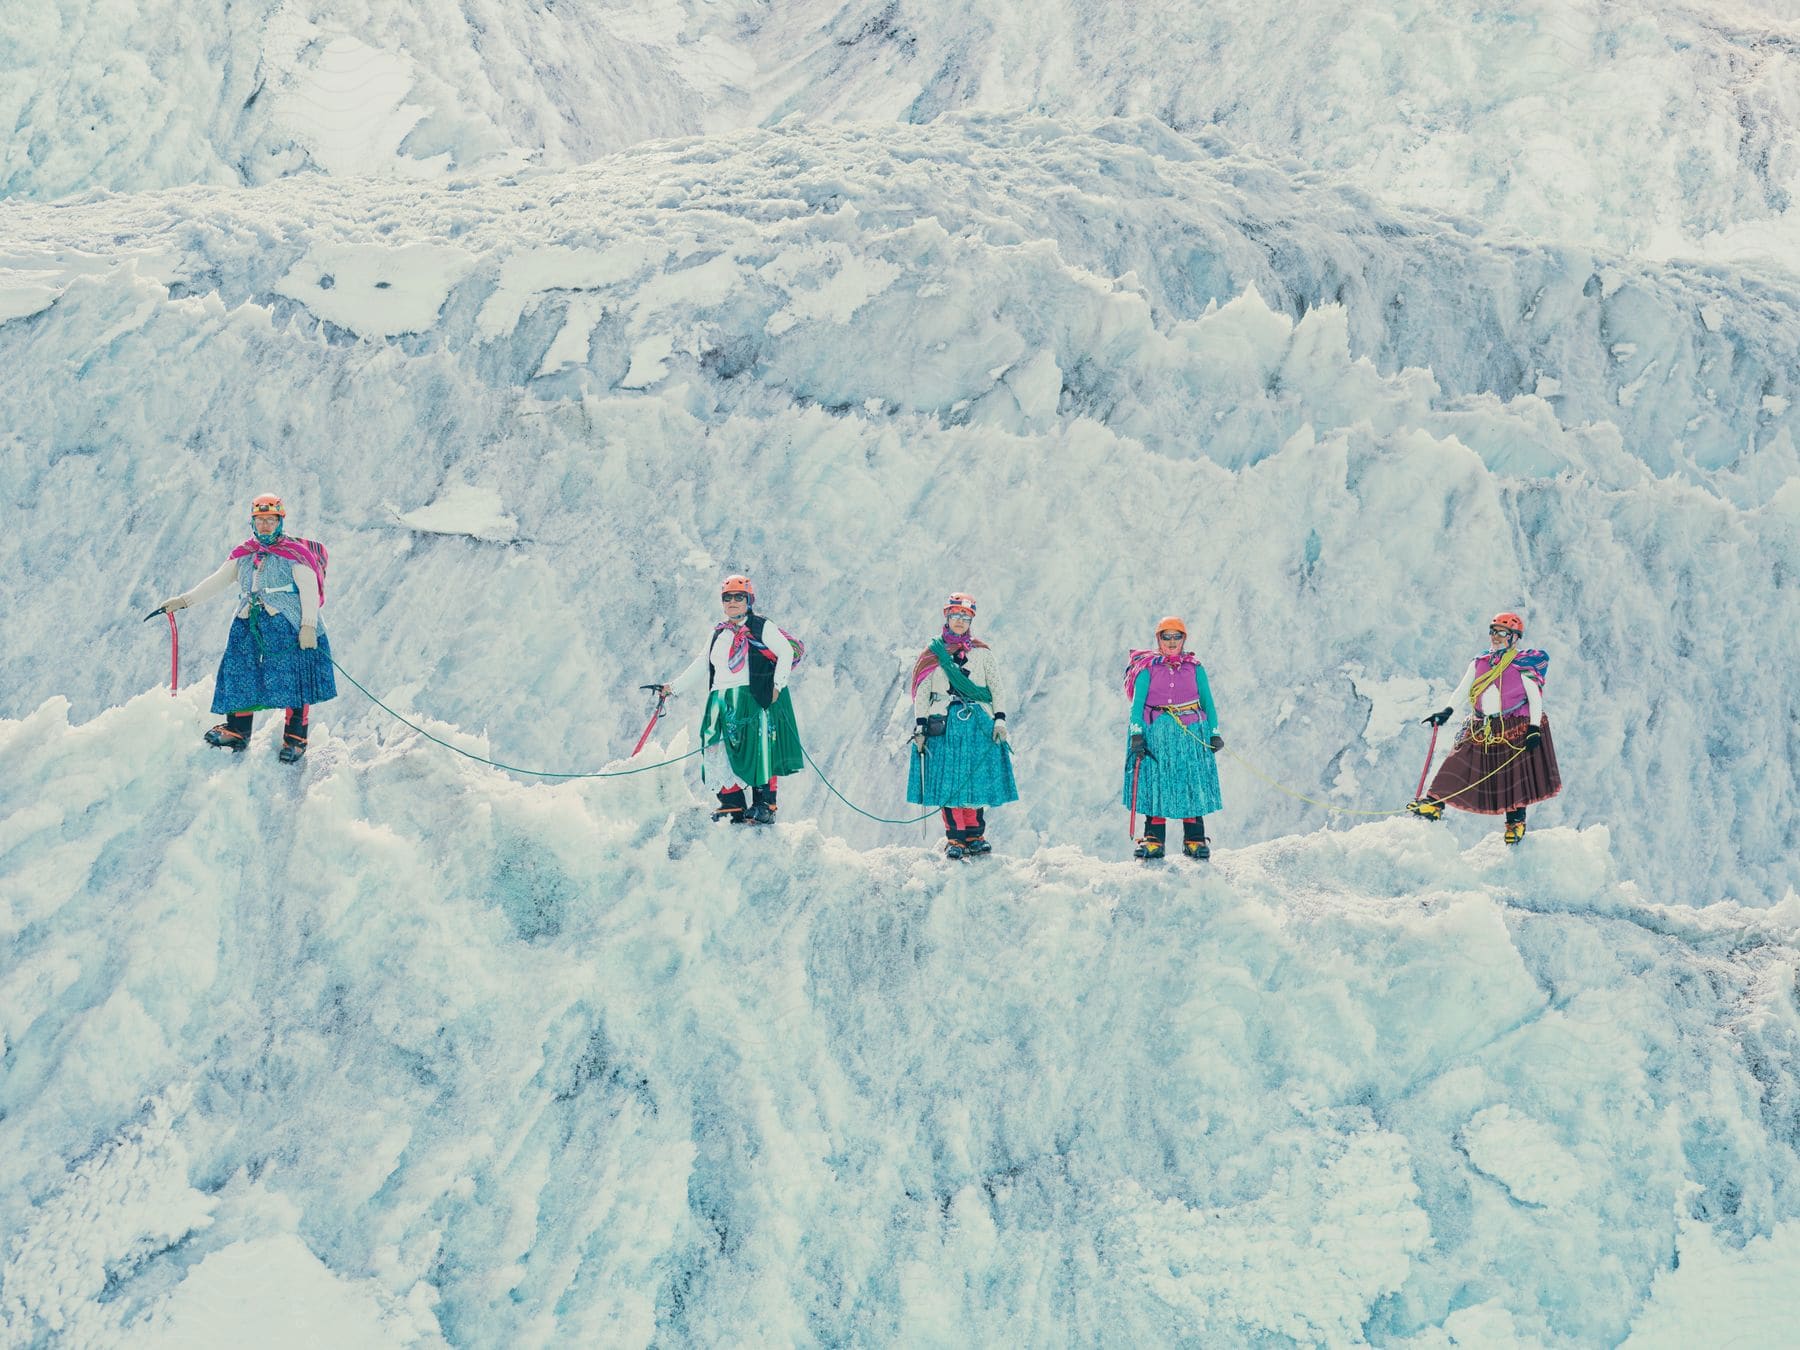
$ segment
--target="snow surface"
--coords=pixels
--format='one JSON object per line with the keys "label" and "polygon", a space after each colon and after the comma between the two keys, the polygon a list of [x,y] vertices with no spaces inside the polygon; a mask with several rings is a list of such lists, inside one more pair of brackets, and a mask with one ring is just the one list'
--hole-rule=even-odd
{"label": "snow surface", "polygon": [[[1267,6],[855,0],[409,5],[53,0],[8,12],[0,64],[0,608],[0,1343],[30,1345],[1603,1345],[1782,1344],[1800,1308],[1799,683],[1790,676],[1800,559],[1800,287],[1792,268],[1796,19],[1790,5]],[[810,650],[794,691],[806,746],[837,789],[880,816],[903,812],[904,675],[950,589],[969,589],[1011,674],[1022,803],[993,814],[994,858],[953,872],[912,828],[857,816],[811,772],[786,780],[775,830],[711,828],[689,767],[562,783],[471,763],[614,771],[649,715],[638,687],[687,663],[735,569]],[[344,670],[445,746],[406,729],[352,686],[318,711],[304,768],[275,766],[268,716],[246,758],[201,747],[225,604],[182,612],[182,691],[169,697],[167,626],[144,611],[214,569],[264,490],[332,551],[328,622]],[[1548,700],[1567,786],[1508,850],[1489,821],[1386,818],[1418,781],[1422,728],[1503,606],[1552,654]],[[1121,663],[1164,612],[1189,618],[1230,736],[1210,869],[1124,862]],[[675,706],[637,766],[688,751],[694,709]]]}
{"label": "snow surface", "polygon": [[[205,685],[176,697],[150,690],[82,724],[59,699],[0,728],[9,951],[0,1226],[16,1236],[0,1279],[9,1334],[98,1345],[225,1337],[301,1289],[319,1292],[311,1316],[393,1344],[837,1343],[986,1344],[1231,1342],[1433,1344],[1478,1305],[1526,1344],[1618,1342],[1644,1308],[1652,1331],[1703,1306],[1674,1265],[1691,1245],[1713,1261],[1750,1240],[1737,1280],[1769,1279],[1772,1233],[1795,1209],[1796,898],[1773,910],[1645,904],[1617,877],[1605,828],[1542,830],[1522,852],[1397,820],[1226,850],[1210,871],[1156,871],[1058,846],[959,872],[907,842],[863,852],[803,821],[748,837],[698,820],[674,777],[529,784],[401,734],[349,740],[325,729],[301,778],[195,748]],[[1721,1325],[1767,1326],[1750,1306]],[[681,753],[685,730],[651,752]]]}

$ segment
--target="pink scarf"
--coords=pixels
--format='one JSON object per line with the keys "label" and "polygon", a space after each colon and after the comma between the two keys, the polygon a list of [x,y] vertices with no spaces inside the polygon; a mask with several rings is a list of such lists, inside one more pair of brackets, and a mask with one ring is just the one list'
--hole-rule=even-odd
{"label": "pink scarf", "polygon": [[729,621],[721,621],[715,625],[713,632],[714,639],[721,632],[729,630],[733,634],[731,646],[728,655],[728,669],[735,673],[743,670],[748,656],[751,634],[746,625],[733,623]]}
{"label": "pink scarf", "polygon": [[1160,652],[1152,650],[1134,649],[1129,654],[1124,683],[1124,693],[1128,700],[1135,699],[1135,682],[1140,674],[1151,667],[1159,664],[1174,668],[1198,664],[1196,654],[1184,651],[1172,658],[1163,656]]}
{"label": "pink scarf", "polygon": [[247,556],[273,554],[313,571],[318,589],[319,602],[322,608],[324,601],[324,580],[319,572],[317,562],[312,554],[303,544],[289,537],[278,538],[273,544],[264,544],[253,536],[232,550],[230,556],[233,560]]}

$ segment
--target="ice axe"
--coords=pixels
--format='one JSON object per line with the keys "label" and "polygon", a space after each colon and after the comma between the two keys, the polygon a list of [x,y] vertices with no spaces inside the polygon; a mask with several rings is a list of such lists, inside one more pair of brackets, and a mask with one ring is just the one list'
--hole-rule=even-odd
{"label": "ice axe", "polygon": [[165,610],[159,607],[148,614],[143,621],[147,622],[159,615],[165,616],[168,620],[171,637],[171,696],[176,697],[178,686],[179,640],[177,624],[172,610]]}
{"label": "ice axe", "polygon": [[1418,787],[1414,795],[1415,802],[1421,798],[1425,788],[1426,781],[1435,752],[1435,748],[1441,724],[1433,723],[1428,750]]}
{"label": "ice axe", "polygon": [[636,756],[642,749],[660,717],[669,696],[663,692],[663,686],[658,684],[644,684],[639,689],[657,692],[657,700],[649,720],[632,751],[632,757]]}

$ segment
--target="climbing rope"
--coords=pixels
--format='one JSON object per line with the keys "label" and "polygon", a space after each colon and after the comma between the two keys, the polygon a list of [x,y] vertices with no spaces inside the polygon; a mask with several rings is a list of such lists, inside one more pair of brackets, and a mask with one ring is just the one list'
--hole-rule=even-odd
{"label": "climbing rope", "polygon": [[[625,770],[601,771],[546,771],[517,766],[478,755],[429,732],[382,701],[331,657],[331,666],[381,710],[425,738],[474,761],[503,770],[537,777],[563,779],[606,779],[630,776],[666,768],[704,753],[704,745],[673,758]],[[1222,751],[1263,782],[1290,797],[1339,815],[1377,817],[1405,814],[1408,807],[1374,810],[1352,809],[1311,797],[1276,781],[1229,747]],[[854,812],[876,823],[906,826],[929,820],[939,814],[937,807],[910,818],[881,817],[857,805],[838,790],[802,744],[803,759],[834,796]],[[1508,759],[1487,774],[1441,800],[1451,800],[1493,778],[1526,752],[1520,745]],[[1177,721],[1182,733],[1210,750],[1210,746],[1184,723]]]}
{"label": "climbing rope", "polygon": [[[590,772],[557,772],[522,768],[477,755],[431,733],[392,708],[376,696],[332,658],[333,668],[381,709],[425,738],[478,762],[509,771],[540,777],[566,779],[611,778],[635,775],[667,767],[703,753],[706,747],[702,746],[674,758],[626,770]],[[835,796],[853,811],[879,823],[905,825],[915,824],[937,815],[936,808],[914,818],[894,819],[881,817],[864,810],[838,791],[802,744],[802,752],[808,764]]]}
{"label": "climbing rope", "polygon": [[[1381,817],[1406,814],[1409,808],[1405,807],[1379,810],[1361,810],[1344,807],[1307,796],[1284,785],[1270,777],[1227,746],[1223,751],[1255,776],[1284,794],[1306,803],[1337,814],[1361,817]],[[1519,746],[1513,755],[1489,773],[1439,800],[1448,801],[1469,791],[1497,775],[1525,753],[1524,746]],[[1204,746],[1206,742],[1196,735],[1184,724],[1177,721],[1183,733]]]}
{"label": "climbing rope", "polygon": [[331,657],[333,668],[385,712],[424,737],[472,760],[511,772],[546,778],[569,779],[602,779],[629,776],[667,767],[702,753],[704,746],[681,755],[653,764],[625,770],[582,772],[566,772],[546,771],[517,767],[477,755],[439,737],[419,726],[383,702],[358,681]]}
{"label": "climbing rope", "polygon": [[808,764],[834,796],[855,812],[873,821],[880,823],[896,825],[907,825],[916,824],[939,815],[939,808],[934,808],[916,817],[901,819],[884,818],[874,815],[853,803],[839,792],[812,758],[809,751],[802,745],[803,754]]}

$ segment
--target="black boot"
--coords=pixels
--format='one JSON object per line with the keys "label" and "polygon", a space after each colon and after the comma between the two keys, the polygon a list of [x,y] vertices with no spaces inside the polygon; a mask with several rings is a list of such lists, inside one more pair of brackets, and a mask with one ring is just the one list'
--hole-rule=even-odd
{"label": "black boot", "polygon": [[279,759],[286,763],[296,762],[305,754],[307,747],[308,723],[307,708],[287,709],[284,731],[284,742],[279,754]]}
{"label": "black boot", "polygon": [[210,745],[221,748],[227,748],[241,754],[247,748],[254,721],[254,714],[249,712],[228,713],[224,722],[214,727],[206,733],[204,739]]}
{"label": "black boot", "polygon": [[980,856],[991,852],[991,846],[985,838],[985,809],[976,808],[976,825],[966,834],[965,849],[972,856]]}
{"label": "black boot", "polygon": [[1188,818],[1183,820],[1183,845],[1185,856],[1198,860],[1208,860],[1210,856],[1210,842],[1204,834],[1204,817]]}
{"label": "black boot", "polygon": [[1506,813],[1506,824],[1503,837],[1506,844],[1515,845],[1523,841],[1526,831],[1526,809],[1516,808]]}
{"label": "black boot", "polygon": [[729,820],[733,823],[744,823],[746,806],[744,792],[739,785],[717,792],[719,807],[712,815],[714,821]]}
{"label": "black boot", "polygon": [[759,786],[753,789],[752,803],[744,818],[748,823],[766,825],[774,823],[775,815],[775,806],[772,794],[767,787]]}
{"label": "black boot", "polygon": [[1134,852],[1135,857],[1147,860],[1159,860],[1165,857],[1166,837],[1166,820],[1160,818],[1146,819],[1145,832]]}

